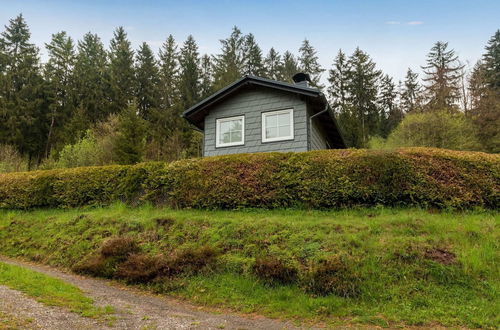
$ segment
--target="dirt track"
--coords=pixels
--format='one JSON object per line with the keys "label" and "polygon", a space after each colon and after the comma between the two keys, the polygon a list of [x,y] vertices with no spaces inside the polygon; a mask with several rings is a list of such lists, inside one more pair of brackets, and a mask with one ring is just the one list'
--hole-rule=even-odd
{"label": "dirt track", "polygon": [[49,267],[32,264],[9,259],[0,258],[0,261],[25,267],[61,279],[78,287],[88,296],[92,298],[99,307],[108,305],[114,307],[116,320],[110,325],[89,318],[85,318],[60,308],[45,306],[19,292],[0,286],[0,311],[20,318],[33,320],[29,328],[54,329],[105,329],[109,328],[126,329],[297,329],[291,322],[286,322],[260,317],[252,317],[233,314],[210,312],[174,299],[149,294],[105,280],[90,278],[60,271]]}

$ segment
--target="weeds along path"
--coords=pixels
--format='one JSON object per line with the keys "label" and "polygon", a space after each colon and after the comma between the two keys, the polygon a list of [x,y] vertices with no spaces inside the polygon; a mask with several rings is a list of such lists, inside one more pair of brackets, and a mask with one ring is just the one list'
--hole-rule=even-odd
{"label": "weeds along path", "polygon": [[109,324],[99,323],[95,320],[81,317],[73,313],[64,311],[59,308],[47,307],[20,293],[0,286],[0,311],[11,314],[34,320],[33,324],[43,329],[105,329],[109,328],[124,329],[296,329],[293,323],[274,320],[258,316],[252,317],[247,317],[224,313],[211,313],[170,298],[153,295],[105,280],[90,278],[60,271],[49,267],[6,258],[0,256],[0,261],[10,264],[25,267],[44,274],[60,279],[80,288],[85,294],[93,299],[97,305],[103,307],[108,305],[114,307],[116,319]]}

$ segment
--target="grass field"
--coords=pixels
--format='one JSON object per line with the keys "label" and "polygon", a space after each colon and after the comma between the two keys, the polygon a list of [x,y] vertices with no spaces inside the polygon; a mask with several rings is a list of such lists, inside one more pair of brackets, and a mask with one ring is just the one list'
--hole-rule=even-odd
{"label": "grass field", "polygon": [[[442,212],[433,210],[376,208],[332,211],[274,210],[209,211],[160,209],[151,207],[129,208],[120,203],[110,207],[90,209],[16,211],[0,210],[0,253],[12,257],[21,257],[52,265],[131,282],[153,291],[185,298],[200,304],[277,317],[293,318],[309,322],[326,322],[332,324],[372,324],[384,326],[411,325],[438,325],[495,328],[500,322],[500,246],[499,213],[495,211]],[[120,242],[120,238],[128,243],[125,255],[110,251],[110,242]]]}

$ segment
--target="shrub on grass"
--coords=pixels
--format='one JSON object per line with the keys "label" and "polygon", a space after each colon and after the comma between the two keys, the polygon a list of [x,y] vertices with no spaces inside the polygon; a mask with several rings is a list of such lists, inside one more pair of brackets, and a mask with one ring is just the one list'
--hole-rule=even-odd
{"label": "shrub on grass", "polygon": [[114,277],[117,265],[118,265],[119,261],[117,258],[105,257],[100,254],[92,254],[79,262],[72,267],[72,270],[77,273],[95,276],[100,277],[110,278]]}
{"label": "shrub on grass", "polygon": [[318,262],[312,266],[309,272],[305,277],[305,291],[318,295],[324,296],[330,294],[334,294],[343,297],[354,297],[358,296],[360,292],[359,287],[361,280],[356,271],[356,266],[354,260],[345,256],[335,255]]}
{"label": "shrub on grass", "polygon": [[127,260],[119,265],[116,274],[117,277],[121,278],[134,283],[143,283],[148,282],[159,276],[161,276],[167,266],[167,263],[164,257],[160,255],[154,256],[143,254],[132,254],[128,256]]}
{"label": "shrub on grass", "polygon": [[264,257],[257,258],[253,267],[253,271],[256,276],[266,283],[271,285],[278,284],[288,284],[296,282],[298,278],[298,271],[297,267],[290,262],[271,256],[266,256]]}
{"label": "shrub on grass", "polygon": [[208,246],[203,246],[201,247],[191,248],[180,251],[176,253],[168,259],[166,269],[167,275],[173,276],[181,274],[194,274],[198,273],[207,267],[214,265],[219,252],[215,248]]}
{"label": "shrub on grass", "polygon": [[100,252],[103,257],[112,257],[125,258],[130,255],[139,252],[139,247],[134,239],[129,237],[114,237],[104,241],[102,246]]}

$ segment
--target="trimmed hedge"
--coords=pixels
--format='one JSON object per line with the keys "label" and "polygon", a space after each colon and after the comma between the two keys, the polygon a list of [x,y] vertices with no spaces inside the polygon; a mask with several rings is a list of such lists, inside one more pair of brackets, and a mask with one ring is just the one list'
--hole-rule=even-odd
{"label": "trimmed hedge", "polygon": [[463,152],[429,148],[407,148],[392,151],[354,150],[327,150],[302,153],[273,153],[245,154],[176,161],[172,163],[144,163],[131,166],[106,166],[0,174],[0,208],[24,209],[38,207],[70,207],[106,205],[118,200],[133,204],[147,202],[181,208],[212,208],[229,209],[249,207],[270,208],[290,207],[325,208],[376,205],[457,208],[481,207],[497,208],[499,204],[500,170],[500,155],[475,152]]}

